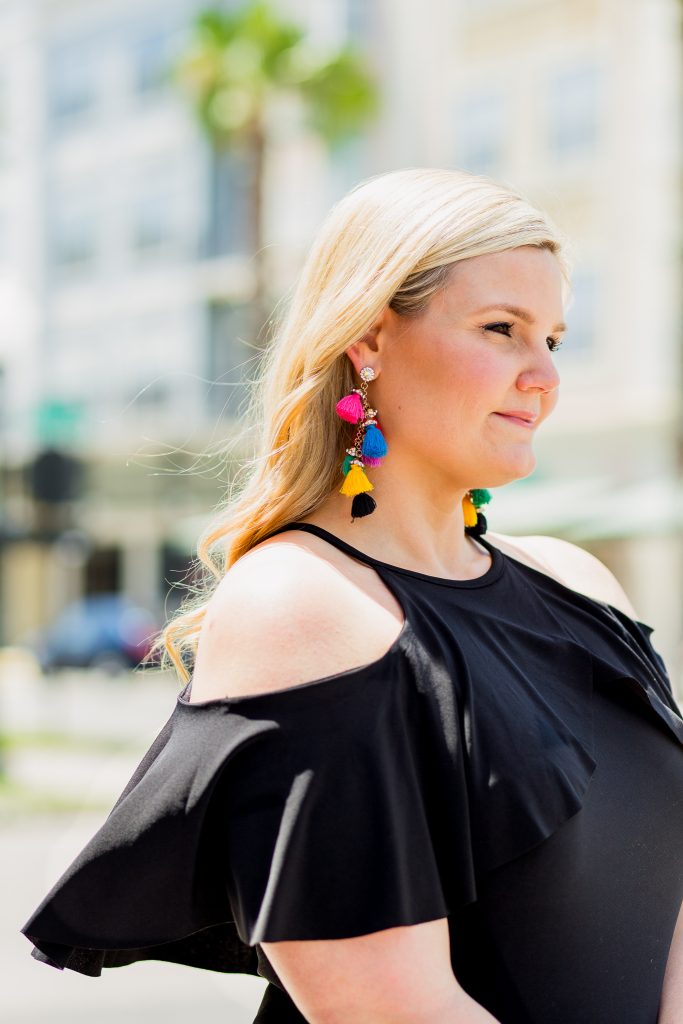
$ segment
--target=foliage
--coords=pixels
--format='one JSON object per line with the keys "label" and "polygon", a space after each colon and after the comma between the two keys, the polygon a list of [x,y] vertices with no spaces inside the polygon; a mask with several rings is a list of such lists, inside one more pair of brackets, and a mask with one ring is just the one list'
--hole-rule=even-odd
{"label": "foliage", "polygon": [[320,55],[311,47],[302,28],[282,19],[265,0],[253,0],[238,10],[208,9],[199,14],[194,25],[194,37],[188,50],[175,69],[175,77],[192,101],[200,122],[216,149],[228,149],[264,130],[265,118],[270,102],[284,94],[299,98],[310,127],[332,147],[353,135],[377,109],[377,96],[372,80],[354,51],[346,46],[334,54]]}

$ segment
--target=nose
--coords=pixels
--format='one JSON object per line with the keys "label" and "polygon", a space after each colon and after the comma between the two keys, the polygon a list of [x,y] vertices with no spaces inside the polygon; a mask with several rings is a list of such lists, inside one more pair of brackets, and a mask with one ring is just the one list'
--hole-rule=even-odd
{"label": "nose", "polygon": [[539,357],[532,368],[527,369],[520,373],[518,380],[518,385],[521,390],[539,390],[545,393],[549,393],[557,389],[560,383],[560,377],[549,350],[546,350],[548,355]]}

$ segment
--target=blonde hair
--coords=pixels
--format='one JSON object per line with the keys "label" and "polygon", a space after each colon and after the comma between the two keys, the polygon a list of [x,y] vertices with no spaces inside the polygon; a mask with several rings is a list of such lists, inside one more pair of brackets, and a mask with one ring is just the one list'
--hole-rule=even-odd
{"label": "blonde hair", "polygon": [[263,378],[252,391],[246,418],[257,425],[258,441],[247,481],[235,497],[227,496],[197,542],[197,566],[204,577],[155,640],[151,656],[162,650],[161,667],[174,665],[184,683],[191,677],[187,662],[193,662],[208,601],[223,576],[239,558],[281,525],[309,516],[341,484],[340,467],[348,441],[348,426],[335,412],[335,404],[357,383],[345,350],[366,333],[386,305],[403,316],[417,316],[426,308],[432,295],[446,284],[448,272],[458,261],[528,245],[550,250],[557,258],[566,286],[571,272],[564,252],[567,243],[555,225],[514,190],[484,177],[459,170],[414,168],[375,176],[355,187],[332,208],[311,247],[285,315],[263,357]]}

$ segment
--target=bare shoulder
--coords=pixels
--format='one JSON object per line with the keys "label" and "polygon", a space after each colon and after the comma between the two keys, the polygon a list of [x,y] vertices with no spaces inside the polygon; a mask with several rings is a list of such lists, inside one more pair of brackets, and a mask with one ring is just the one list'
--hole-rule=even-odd
{"label": "bare shoulder", "polygon": [[[216,698],[251,696],[319,680],[365,665],[382,657],[391,647],[403,626],[403,611],[398,601],[369,566],[361,565],[320,539],[281,534],[253,547],[228,570],[210,599],[202,624],[192,680],[192,703]],[[332,552],[322,552],[320,544]]]}
{"label": "bare shoulder", "polygon": [[573,590],[616,607],[634,619],[640,619],[622,586],[608,567],[590,552],[578,545],[561,538],[542,535],[520,536],[509,536],[488,531],[487,535],[497,547],[533,568],[543,571]]}

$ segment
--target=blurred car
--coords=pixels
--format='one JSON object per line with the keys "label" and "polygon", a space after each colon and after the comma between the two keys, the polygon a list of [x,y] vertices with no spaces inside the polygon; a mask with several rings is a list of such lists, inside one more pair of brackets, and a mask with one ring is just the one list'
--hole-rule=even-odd
{"label": "blurred car", "polygon": [[150,667],[155,661],[140,665],[141,661],[149,651],[158,628],[155,618],[148,610],[137,605],[124,595],[117,593],[100,593],[86,596],[66,606],[50,625],[33,633],[27,640],[38,660],[43,672],[48,673],[63,667],[91,667],[113,674],[139,667]]}

